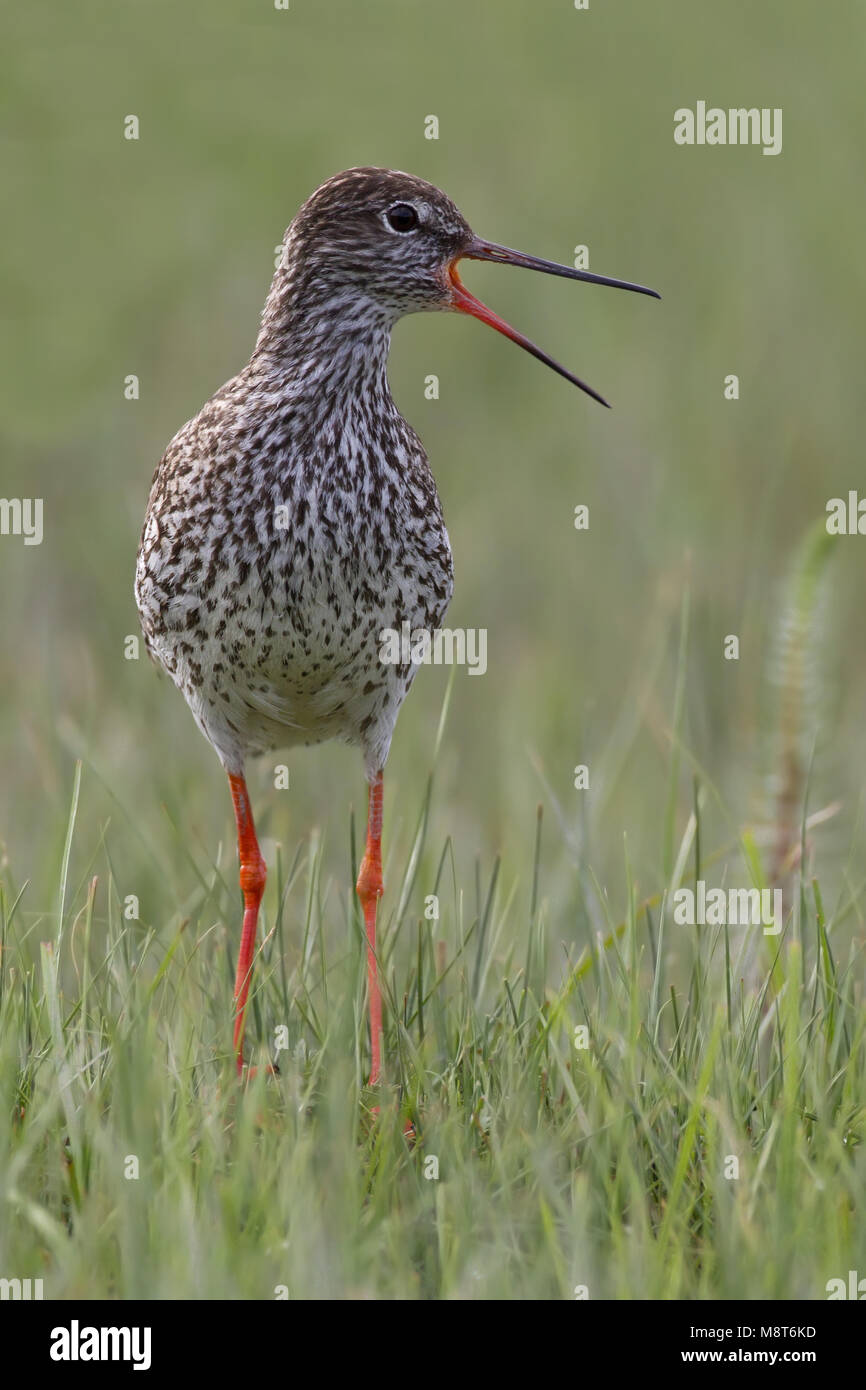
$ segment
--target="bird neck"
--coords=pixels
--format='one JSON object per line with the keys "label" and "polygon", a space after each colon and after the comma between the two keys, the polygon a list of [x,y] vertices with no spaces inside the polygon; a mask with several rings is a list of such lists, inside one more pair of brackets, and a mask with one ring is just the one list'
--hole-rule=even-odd
{"label": "bird neck", "polygon": [[397,317],[385,306],[357,292],[323,285],[306,277],[295,277],[278,269],[263,311],[261,327],[250,366],[279,390],[282,396],[300,405],[305,401],[333,406],[356,399],[373,400],[380,409],[393,407],[387,376],[387,363],[392,325]]}

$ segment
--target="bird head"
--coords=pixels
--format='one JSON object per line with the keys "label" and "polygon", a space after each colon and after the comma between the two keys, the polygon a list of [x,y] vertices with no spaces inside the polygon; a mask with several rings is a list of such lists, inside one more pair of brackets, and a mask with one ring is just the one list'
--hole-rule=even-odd
{"label": "bird head", "polygon": [[465,259],[492,261],[571,279],[629,290],[659,298],[656,292],[640,285],[605,277],[527,255],[479,238],[450,198],[434,185],[403,172],[374,168],[354,168],[332,176],[306,200],[286,232],[281,266],[276,275],[271,297],[278,307],[284,295],[316,317],[339,323],[346,333],[372,322],[389,326],[405,314],[435,310],[458,311],[472,316],[503,334],[604,405],[602,396],[514,329],[467,290],[458,273],[458,264]]}

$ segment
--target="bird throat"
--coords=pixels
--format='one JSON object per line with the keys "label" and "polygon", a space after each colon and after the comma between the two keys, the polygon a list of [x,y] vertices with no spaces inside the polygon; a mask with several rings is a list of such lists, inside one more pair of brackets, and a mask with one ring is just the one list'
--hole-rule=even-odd
{"label": "bird throat", "polygon": [[266,299],[253,359],[261,358],[263,365],[304,390],[323,390],[330,394],[362,393],[366,395],[382,386],[387,391],[386,369],[391,330],[401,311],[368,290],[362,279],[341,283],[334,280],[327,265],[299,261],[284,247],[288,263],[278,265]]}

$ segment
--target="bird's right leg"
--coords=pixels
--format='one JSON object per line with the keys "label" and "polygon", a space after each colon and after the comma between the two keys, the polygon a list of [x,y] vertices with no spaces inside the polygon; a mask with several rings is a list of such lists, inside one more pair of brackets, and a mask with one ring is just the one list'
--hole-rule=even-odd
{"label": "bird's right leg", "polygon": [[378,903],[383,891],[381,859],[381,845],[383,790],[383,776],[380,770],[369,784],[368,814],[366,847],[356,885],[356,890],[362,905],[366,928],[371,1048],[371,1063],[370,1086],[376,1085],[379,1080],[381,1059],[382,1005],[376,953],[376,920]]}
{"label": "bird's right leg", "polygon": [[249,797],[243,775],[228,774],[236,819],[240,868],[240,882],[244,903],[244,914],[234,993],[235,1017],[233,1042],[238,1074],[243,1072],[243,1047],[245,1016],[253,959],[258,914],[266,880],[266,865],[257,841]]}

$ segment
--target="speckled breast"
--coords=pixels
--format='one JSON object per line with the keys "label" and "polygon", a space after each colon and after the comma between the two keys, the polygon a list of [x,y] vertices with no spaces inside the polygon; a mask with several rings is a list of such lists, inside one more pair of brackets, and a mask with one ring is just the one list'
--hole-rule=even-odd
{"label": "speckled breast", "polygon": [[228,767],[242,762],[244,753],[337,737],[362,745],[369,765],[384,761],[399,708],[416,668],[382,661],[382,632],[409,624],[435,630],[444,616],[452,591],[452,557],[436,489],[418,438],[398,415],[371,448],[369,436],[347,427],[314,435],[287,425],[253,446],[237,436],[215,397],[216,408],[184,427],[169,447],[155,476],[138,559],[136,593],[147,646],[185,695],[198,722]]}

